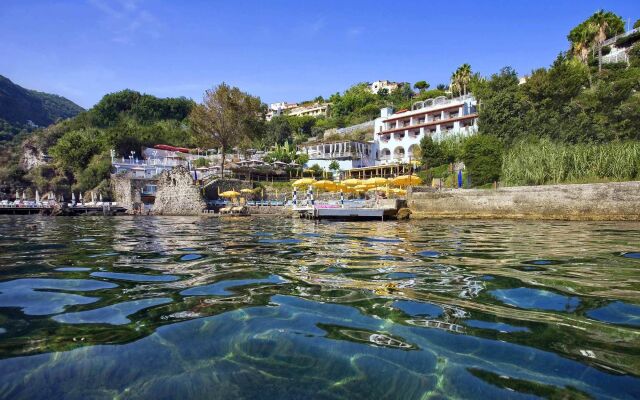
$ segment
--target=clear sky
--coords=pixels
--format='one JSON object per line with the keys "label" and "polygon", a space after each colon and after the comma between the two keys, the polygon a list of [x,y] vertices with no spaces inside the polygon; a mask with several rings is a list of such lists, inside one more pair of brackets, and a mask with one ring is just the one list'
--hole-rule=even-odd
{"label": "clear sky", "polygon": [[342,91],[354,83],[382,79],[412,82],[424,79],[434,85],[448,81],[452,71],[462,63],[470,63],[474,71],[488,75],[509,64],[522,75],[538,67],[549,65],[558,53],[568,48],[566,37],[569,30],[600,8],[613,11],[632,23],[640,17],[640,0],[614,1],[577,0],[495,1],[350,1],[346,0],[290,1],[194,0],[190,1],[130,0],[68,0],[64,1],[0,0],[0,74],[25,87],[63,95],[85,107],[91,107],[106,93],[128,88],[160,96],[185,96],[200,100],[204,90],[224,81],[262,98],[263,102],[298,101]]}

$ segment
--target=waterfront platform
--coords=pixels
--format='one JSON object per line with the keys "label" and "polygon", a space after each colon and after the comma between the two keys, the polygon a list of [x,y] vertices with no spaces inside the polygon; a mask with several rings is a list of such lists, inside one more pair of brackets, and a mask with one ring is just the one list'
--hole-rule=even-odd
{"label": "waterfront platform", "polygon": [[59,215],[66,216],[89,215],[122,215],[126,213],[126,208],[118,206],[89,206],[57,207],[45,205],[31,205],[27,206],[5,205],[0,205],[0,215]]}
{"label": "waterfront platform", "polygon": [[345,207],[335,206],[329,206],[321,204],[317,205],[306,205],[292,208],[302,219],[321,219],[344,220],[378,220],[382,221],[390,219],[396,219],[398,214],[398,210],[405,206],[405,201],[392,199],[380,201],[375,204],[367,204],[359,207],[349,206]]}

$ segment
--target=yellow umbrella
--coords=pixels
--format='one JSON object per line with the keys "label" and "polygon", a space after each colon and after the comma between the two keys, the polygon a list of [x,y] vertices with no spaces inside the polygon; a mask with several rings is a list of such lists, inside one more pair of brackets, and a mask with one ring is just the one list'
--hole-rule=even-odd
{"label": "yellow umbrella", "polygon": [[221,193],[220,195],[221,197],[230,198],[234,198],[239,196],[240,194],[240,193],[233,190],[229,191],[226,191]]}
{"label": "yellow umbrella", "polygon": [[293,182],[293,186],[307,186],[313,184],[315,181],[315,179],[311,178],[301,178],[303,179],[299,179]]}
{"label": "yellow umbrella", "polygon": [[245,188],[240,190],[241,193],[250,194],[254,193],[254,190],[252,189]]}
{"label": "yellow umbrella", "polygon": [[357,185],[353,187],[354,190],[359,191],[364,191],[368,190],[369,186],[360,184],[362,185]]}
{"label": "yellow umbrella", "polygon": [[335,188],[336,186],[337,185],[333,182],[328,180],[319,180],[321,181],[314,182],[312,185],[317,188],[321,189],[330,190]]}
{"label": "yellow umbrella", "polygon": [[418,185],[422,183],[422,179],[415,175],[402,175],[397,177],[392,180],[392,184],[396,186],[403,186]]}
{"label": "yellow umbrella", "polygon": [[353,179],[348,179],[342,182],[344,185],[349,186],[356,186],[362,183],[363,182],[359,179],[351,178]]}
{"label": "yellow umbrella", "polygon": [[403,189],[395,188],[391,190],[392,192],[393,193],[397,195],[403,196],[407,194],[407,191]]}
{"label": "yellow umbrella", "polygon": [[378,186],[383,185],[384,185],[387,183],[387,179],[386,178],[378,177],[373,177],[375,178],[370,178],[366,180],[365,179],[365,184]]}

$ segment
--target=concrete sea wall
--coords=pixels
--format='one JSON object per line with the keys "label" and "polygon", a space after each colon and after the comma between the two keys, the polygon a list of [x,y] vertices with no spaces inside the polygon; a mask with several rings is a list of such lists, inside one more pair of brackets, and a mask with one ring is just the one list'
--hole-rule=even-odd
{"label": "concrete sea wall", "polygon": [[640,221],[640,182],[621,182],[616,183],[556,185],[500,188],[496,190],[490,189],[447,189],[413,192],[410,196],[408,204],[412,212],[412,218],[486,218],[531,219],[584,220],[623,220]]}

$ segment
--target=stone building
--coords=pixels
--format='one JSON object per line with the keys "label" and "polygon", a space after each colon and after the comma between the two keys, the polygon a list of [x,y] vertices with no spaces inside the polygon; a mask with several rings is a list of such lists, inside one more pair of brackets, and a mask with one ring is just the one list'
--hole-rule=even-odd
{"label": "stone building", "polygon": [[152,213],[158,215],[199,215],[206,208],[206,204],[201,193],[200,187],[195,183],[191,174],[188,169],[182,166],[179,166],[171,170],[162,172],[158,178],[155,202],[152,209]]}
{"label": "stone building", "polygon": [[144,205],[142,199],[144,189],[149,183],[149,179],[137,178],[127,173],[111,174],[111,187],[114,198],[117,204],[127,209],[128,214],[144,213]]}

